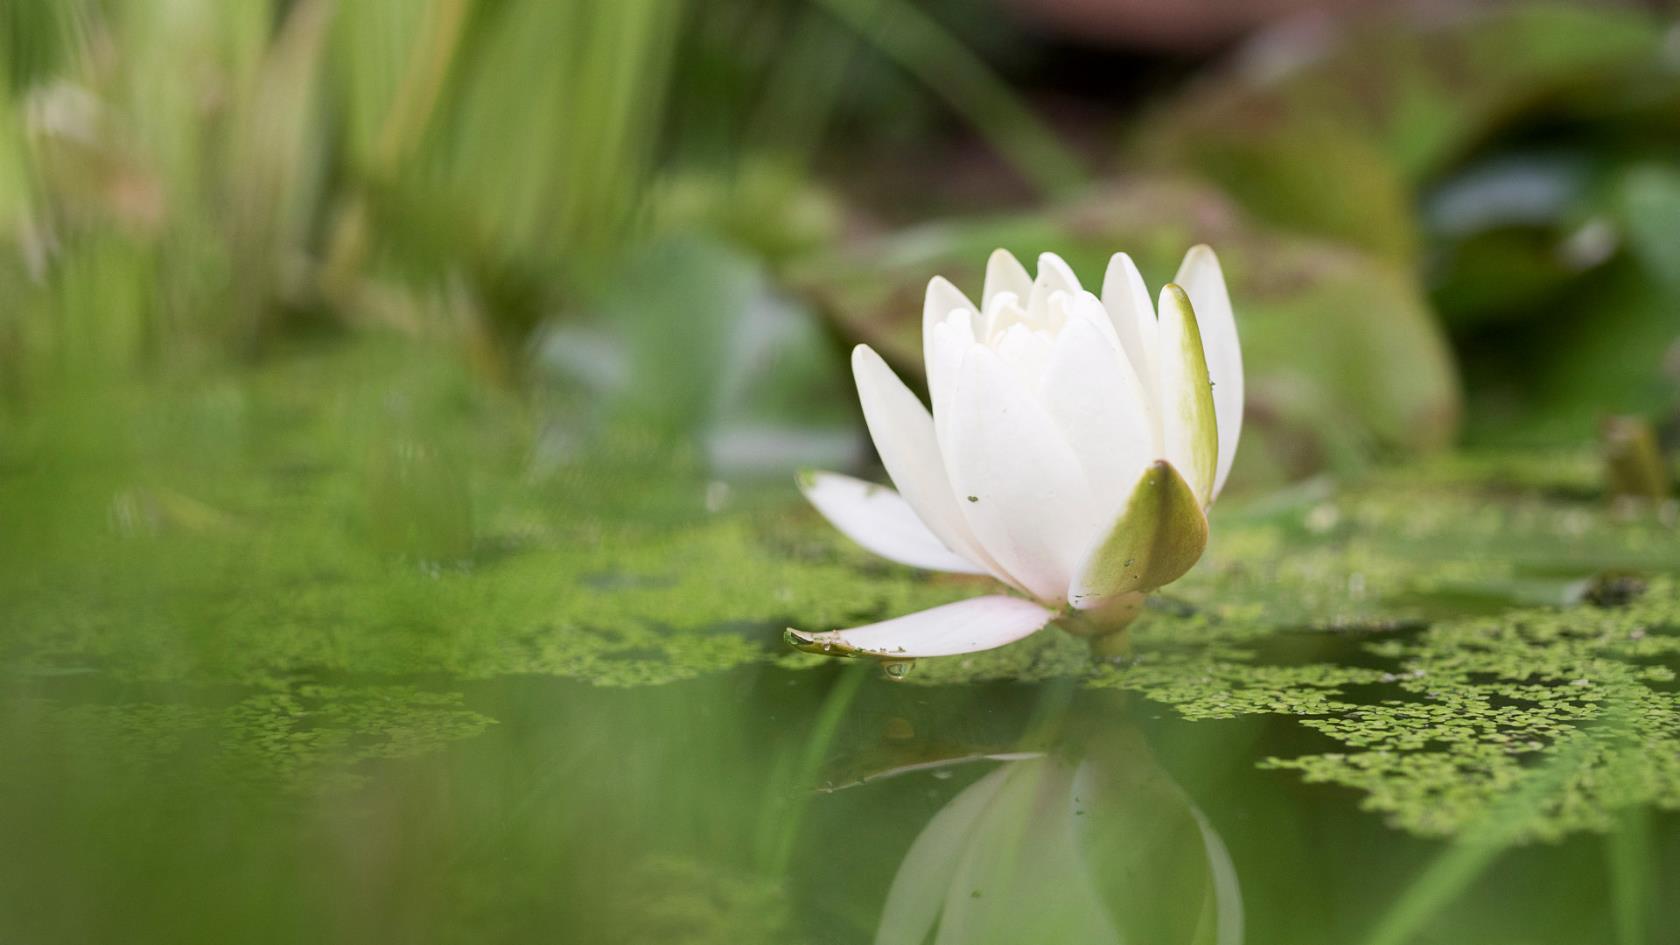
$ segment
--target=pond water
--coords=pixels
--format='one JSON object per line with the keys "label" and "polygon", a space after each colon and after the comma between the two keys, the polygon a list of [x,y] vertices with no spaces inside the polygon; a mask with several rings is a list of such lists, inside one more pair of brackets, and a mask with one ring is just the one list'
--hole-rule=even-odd
{"label": "pond water", "polygon": [[1124,661],[1095,663],[1082,643],[1054,630],[991,654],[922,663],[896,681],[874,666],[788,651],[781,629],[843,626],[973,594],[979,585],[874,562],[802,508],[787,476],[724,483],[662,441],[499,395],[434,363],[386,352],[304,353],[263,368],[180,388],[104,391],[28,414],[0,444],[0,942],[315,942],[1010,943],[1650,942],[1667,940],[1666,905],[1680,882],[1680,711],[1680,561],[1670,509],[1615,509],[1600,499],[1590,450],[1474,457],[1375,471],[1357,483],[1317,481],[1220,505],[1207,560],[1145,613]]}

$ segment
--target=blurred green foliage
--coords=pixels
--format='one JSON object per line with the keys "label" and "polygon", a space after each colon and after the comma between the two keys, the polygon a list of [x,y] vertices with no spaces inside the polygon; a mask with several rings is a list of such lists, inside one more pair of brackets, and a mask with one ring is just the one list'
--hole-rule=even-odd
{"label": "blurred green foliage", "polygon": [[1671,417],[1680,383],[1670,352],[1680,336],[1680,304],[1669,258],[1679,222],[1671,192],[1680,146],[1680,87],[1663,22],[1635,8],[1542,1],[1436,18],[1395,8],[1329,27],[1279,35],[1219,75],[1202,80],[1132,133],[1130,151],[1146,164],[1193,168],[1221,186],[1264,221],[1367,248],[1418,272],[1431,304],[1451,332],[1470,397],[1471,438],[1491,443],[1585,438],[1599,418],[1612,411]]}
{"label": "blurred green foliage", "polygon": [[[1125,247],[1163,275],[1178,244],[1214,242],[1234,274],[1262,445],[1243,452],[1244,479],[1265,483],[1453,442],[1467,408],[1471,437],[1494,442],[1584,438],[1603,413],[1671,414],[1680,261],[1673,259],[1680,91],[1656,20],[1637,11],[1543,2],[1445,18],[1394,9],[1270,38],[1147,113],[1128,133],[1118,175],[1098,180],[987,60],[1009,61],[1006,40],[939,5],[924,11],[895,0],[830,0],[813,6],[744,0],[693,8],[679,0],[543,3],[520,0],[125,4],[23,0],[7,7],[0,117],[0,360],[13,400],[42,385],[265,352],[299,334],[380,328],[438,340],[494,378],[529,378],[529,341],[577,324],[638,380],[613,387],[611,417],[652,417],[666,435],[708,436],[730,422],[702,391],[729,388],[740,357],[724,353],[753,327],[737,269],[760,267],[758,297],[790,284],[816,303],[832,341],[879,340],[908,369],[914,288],[934,270],[960,275],[994,245],[1066,251],[1092,277],[1106,252]],[[939,108],[964,121],[1018,178],[1055,201],[1011,215],[935,226],[949,250],[938,253],[920,232],[856,240],[871,212],[814,182],[849,175],[825,154],[862,122],[885,141],[922,134]],[[833,373],[803,383],[787,370],[752,393],[786,417],[846,395]],[[823,334],[786,336],[773,356],[811,363],[831,358]],[[689,358],[677,355],[690,322],[712,326]],[[661,281],[690,288],[638,296]]]}
{"label": "blurred green foliage", "polygon": [[[1437,20],[1397,8],[1337,26],[1328,34],[1281,35],[1223,76],[1204,82],[1138,132],[1138,143],[1150,159],[1203,171],[1269,220],[1333,236],[1386,254],[1415,253],[1420,240],[1413,214],[1413,193],[1522,117],[1570,93],[1609,110],[1623,110],[1614,85],[1657,70],[1661,34],[1657,23],[1633,10],[1561,3],[1533,3]],[[1641,117],[1665,120],[1655,106]]]}
{"label": "blurred green foliage", "polygon": [[[674,0],[615,3],[334,2],[113,4],[27,1],[7,7],[5,159],[0,161],[0,235],[9,245],[5,286],[7,372],[38,373],[44,365],[138,366],[188,350],[251,351],[310,324],[387,325],[495,354],[485,336],[523,332],[553,308],[555,292],[582,292],[629,231],[647,181],[683,4]],[[76,292],[110,294],[78,302]]]}

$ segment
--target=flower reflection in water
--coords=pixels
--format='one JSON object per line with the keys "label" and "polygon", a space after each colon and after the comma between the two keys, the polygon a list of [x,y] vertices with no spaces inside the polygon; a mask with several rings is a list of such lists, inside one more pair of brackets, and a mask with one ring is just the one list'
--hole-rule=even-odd
{"label": "flower reflection in water", "polygon": [[931,819],[909,849],[891,885],[877,931],[876,945],[1017,945],[1034,942],[1176,945],[1236,945],[1243,940],[1243,912],[1238,879],[1224,843],[1200,811],[1152,758],[1142,737],[1131,729],[1099,736],[1075,752],[1060,751],[1007,761],[959,793]]}

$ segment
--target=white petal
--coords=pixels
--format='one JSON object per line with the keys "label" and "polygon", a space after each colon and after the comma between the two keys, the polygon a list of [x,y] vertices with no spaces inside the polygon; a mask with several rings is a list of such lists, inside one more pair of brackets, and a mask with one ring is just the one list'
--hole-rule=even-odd
{"label": "white petal", "polygon": [[1020,323],[1008,328],[997,341],[994,347],[997,356],[1010,370],[1024,390],[1036,393],[1040,388],[1053,351],[1052,337],[1048,332],[1032,330]]}
{"label": "white petal", "polygon": [[980,312],[963,293],[963,289],[958,289],[943,276],[934,276],[927,284],[927,296],[922,301],[922,340],[926,341],[933,328],[950,316],[953,311],[964,311],[972,315]]}
{"label": "white petal", "polygon": [[1016,325],[1031,326],[1026,312],[1013,292],[1000,292],[989,299],[982,320],[982,326],[976,330],[977,337],[989,342]]}
{"label": "white petal", "polygon": [[[1132,259],[1126,253],[1118,253],[1111,258],[1102,289],[1102,301],[1118,337],[1149,400],[1152,416],[1158,414],[1158,394],[1154,364],[1158,329],[1156,316],[1147,286]],[[1161,433],[1157,424],[1157,437]]]}
{"label": "white petal", "polygon": [[1072,269],[1057,253],[1045,252],[1040,255],[1038,261],[1038,270],[1035,286],[1042,286],[1051,291],[1060,290],[1072,294],[1081,291],[1082,287]]}
{"label": "white petal", "polygon": [[920,519],[945,546],[965,558],[983,566],[1008,584],[1014,580],[994,562],[971,532],[958,505],[934,434],[933,421],[927,409],[875,352],[864,344],[853,349],[853,370],[866,423],[878,453],[898,491]]}
{"label": "white petal", "polygon": [[983,574],[984,570],[947,548],[927,527],[898,493],[887,487],[835,473],[816,472],[800,477],[799,485],[806,498],[841,532],[865,549],[890,560],[923,569],[960,573]]}
{"label": "white petal", "polygon": [[928,285],[924,301],[923,335],[925,372],[928,380],[930,397],[937,406],[940,384],[950,372],[941,370],[935,348],[936,330],[940,325],[956,319],[966,319],[971,326],[979,311],[963,293],[942,276],[934,276]]}
{"label": "white petal", "polygon": [[1216,497],[1222,489],[1230,470],[1239,440],[1244,408],[1244,378],[1240,345],[1229,295],[1219,262],[1213,250],[1205,245],[1197,245],[1187,253],[1174,280],[1189,296],[1200,328],[1213,394],[1218,429],[1219,455],[1212,496]]}
{"label": "white petal", "polygon": [[1101,334],[1121,356],[1131,359],[1120,340],[1106,309],[1098,297],[1086,290],[1076,293],[1059,296],[1066,313],[1064,324],[1076,321],[1083,321],[1089,324]]}
{"label": "white petal", "polygon": [[808,633],[789,628],[785,637],[792,646],[811,652],[890,659],[906,659],[954,655],[994,649],[1023,638],[1044,627],[1055,615],[1036,603],[1015,597],[992,595],[955,602],[893,619],[845,630]]}
{"label": "white petal", "polygon": [[993,297],[1002,292],[1013,293],[1021,305],[1030,297],[1033,280],[1024,267],[1010,252],[1001,248],[993,251],[988,260],[983,288],[981,304],[984,310],[990,311]]}
{"label": "white petal", "polygon": [[977,346],[966,353],[952,404],[948,441],[948,472],[973,535],[992,558],[1040,600],[1061,601],[1078,557],[1100,523],[1083,469],[1047,412],[1033,395],[1022,389],[996,353]]}
{"label": "white petal", "polygon": [[1112,518],[1147,465],[1159,456],[1149,413],[1145,406],[1142,389],[1126,358],[1111,341],[1086,320],[1072,322],[1059,334],[1044,377],[1043,401],[1072,450],[1078,456],[1098,503],[1093,513],[1100,521]]}
{"label": "white petal", "polygon": [[1052,296],[1059,292],[1075,295],[1082,289],[1071,267],[1056,254],[1047,252],[1040,255],[1038,262],[1038,271],[1028,298],[1027,308],[1036,325],[1043,326],[1046,314],[1046,309]]}
{"label": "white petal", "polygon": [[1211,500],[1219,456],[1217,420],[1196,313],[1181,287],[1170,283],[1161,292],[1158,303],[1160,313],[1157,361],[1163,455],[1184,477],[1205,509]]}
{"label": "white petal", "polygon": [[954,390],[955,378],[963,353],[976,342],[973,325],[975,316],[968,312],[959,310],[953,312],[947,319],[934,325],[924,341],[927,377],[932,410],[936,418],[941,410],[945,409]]}

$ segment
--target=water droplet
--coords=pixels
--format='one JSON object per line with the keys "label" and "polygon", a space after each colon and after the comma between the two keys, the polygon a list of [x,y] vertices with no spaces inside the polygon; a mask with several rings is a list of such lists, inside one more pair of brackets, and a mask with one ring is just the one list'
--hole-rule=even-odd
{"label": "water droplet", "polygon": [[914,660],[883,660],[882,665],[883,669],[889,679],[895,680],[902,680],[909,672],[913,665]]}

